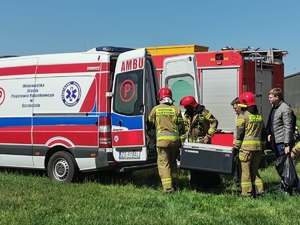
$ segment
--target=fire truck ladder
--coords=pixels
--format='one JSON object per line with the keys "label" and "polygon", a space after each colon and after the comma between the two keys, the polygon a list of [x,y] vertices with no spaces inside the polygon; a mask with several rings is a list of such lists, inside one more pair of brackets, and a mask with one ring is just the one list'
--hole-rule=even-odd
{"label": "fire truck ladder", "polygon": [[282,64],[283,62],[282,57],[289,53],[286,51],[280,50],[282,49],[271,48],[264,50],[260,50],[260,48],[255,49],[248,47],[249,48],[241,49],[237,49],[244,58],[246,60],[250,60],[255,61],[260,64],[264,63],[271,64]]}
{"label": "fire truck ladder", "polygon": [[261,50],[260,48],[253,49],[255,48],[248,46],[247,48],[237,49],[238,52],[243,56],[244,60],[254,61],[255,63],[255,69],[256,91],[256,102],[259,112],[262,113],[263,104],[265,95],[264,97],[263,95],[267,93],[263,86],[264,82],[262,81],[267,78],[264,77],[265,73],[263,72],[265,67],[267,68],[273,64],[283,64],[283,60],[281,59],[289,52],[274,48],[270,48],[265,50]]}
{"label": "fire truck ladder", "polygon": [[[235,49],[231,47],[226,46],[225,48],[222,48],[222,50],[233,50],[237,51],[243,56],[244,60],[250,60],[255,62],[255,71],[256,89],[257,90],[256,94],[256,98],[257,102],[256,102],[259,112],[262,112],[263,104],[263,70],[264,66],[266,66],[274,64],[283,64],[282,57],[289,53],[286,51],[282,51],[281,49],[271,48],[264,50],[259,49],[261,48],[254,49],[254,48],[249,46],[246,48]],[[259,67],[257,66],[260,66],[260,73],[257,71]]]}
{"label": "fire truck ladder", "polygon": [[233,47],[227,46],[221,49],[223,51],[229,50],[233,50],[238,52],[243,56],[245,60],[257,60],[257,62],[260,62],[272,64],[282,64],[282,57],[289,53],[286,51],[280,50],[282,49],[271,48],[264,50],[260,50],[260,48],[254,49],[255,48],[249,46],[246,48],[242,48],[234,49]]}
{"label": "fire truck ladder", "polygon": [[[254,66],[255,64],[255,68],[254,73],[255,73],[256,91],[256,104],[259,112],[262,114],[263,102],[263,63],[261,62],[267,62],[271,61],[271,59],[269,51],[267,52],[267,56],[265,57],[257,51],[260,49],[258,48],[253,52],[249,52],[249,55],[247,56],[251,61],[255,61]],[[259,62],[260,66],[260,73],[257,73],[258,67],[257,68]]]}

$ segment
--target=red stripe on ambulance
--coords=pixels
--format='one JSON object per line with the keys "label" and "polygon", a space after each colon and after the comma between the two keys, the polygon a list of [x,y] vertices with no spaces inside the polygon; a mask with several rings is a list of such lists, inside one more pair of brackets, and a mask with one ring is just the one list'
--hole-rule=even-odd
{"label": "red stripe on ambulance", "polygon": [[86,96],[80,109],[80,112],[88,112],[92,111],[95,103],[96,88],[96,84],[95,80],[94,80],[91,85]]}
{"label": "red stripe on ambulance", "polygon": [[143,146],[144,144],[144,134],[143,130],[131,130],[130,132],[126,131],[114,132],[112,139],[113,145],[114,147],[127,146],[131,146],[129,145],[136,146]]}
{"label": "red stripe on ambulance", "polygon": [[33,129],[33,138],[31,141],[31,126],[16,127],[12,127],[0,128],[1,134],[0,139],[0,143],[4,143],[23,144],[29,145],[33,143],[36,145],[41,145],[45,146],[45,144],[55,137],[59,136],[64,139],[72,140],[73,146],[98,146],[98,127],[94,125],[90,126],[77,126],[35,126]]}
{"label": "red stripe on ambulance", "polygon": [[0,128],[0,134],[1,132],[0,139],[0,143],[4,143],[23,144],[31,144],[31,126],[21,126],[19,127],[8,127]]}
{"label": "red stripe on ambulance", "polygon": [[65,139],[71,140],[75,147],[76,146],[98,146],[98,127],[94,125],[90,126],[79,126],[73,125],[75,126],[38,126],[34,127],[33,134],[33,143],[36,145],[44,145],[50,140],[54,137],[60,136],[64,138]]}
{"label": "red stripe on ambulance", "polygon": [[[99,67],[99,72],[101,69],[99,61],[94,63],[85,63],[65,64],[43,65],[30,65],[26,66],[12,67],[0,68],[0,75],[7,75],[5,76],[13,75],[34,74],[40,74],[55,73],[59,74],[64,73],[87,72],[93,72],[88,69],[89,68],[95,68]],[[109,64],[107,63],[101,63],[101,66],[106,70],[108,66],[105,64]],[[92,70],[95,71],[96,73],[96,70]]]}

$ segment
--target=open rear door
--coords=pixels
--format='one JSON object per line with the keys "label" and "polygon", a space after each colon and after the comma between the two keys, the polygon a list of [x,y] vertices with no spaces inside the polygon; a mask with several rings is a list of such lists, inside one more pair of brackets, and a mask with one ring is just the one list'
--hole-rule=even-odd
{"label": "open rear door", "polygon": [[[163,67],[163,71],[161,79],[161,87],[169,87],[172,91],[173,96],[173,100],[175,100],[175,105],[179,105],[181,98],[188,95],[194,96],[196,100],[200,103],[199,86],[197,71],[197,66],[196,59],[194,55],[185,55],[181,56],[177,56],[164,59]],[[182,107],[181,109],[184,113],[185,110]]]}
{"label": "open rear door", "polygon": [[147,154],[145,130],[146,119],[144,109],[145,111],[145,81],[146,83],[145,74],[146,56],[147,54],[146,49],[141,49],[137,50],[129,51],[119,55],[116,66],[114,78],[112,103],[111,107],[112,135],[112,139],[113,155],[116,161],[143,161],[147,160]]}

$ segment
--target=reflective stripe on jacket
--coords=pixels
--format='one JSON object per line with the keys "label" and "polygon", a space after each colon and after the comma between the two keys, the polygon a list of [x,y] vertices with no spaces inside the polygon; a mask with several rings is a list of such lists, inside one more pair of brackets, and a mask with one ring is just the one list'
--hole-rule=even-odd
{"label": "reflective stripe on jacket", "polygon": [[252,114],[248,111],[243,111],[245,112],[240,113],[237,120],[236,125],[236,129],[237,131],[236,136],[234,142],[234,148],[243,150],[250,151],[264,150],[265,142],[265,129],[262,116],[258,114]]}
{"label": "reflective stripe on jacket", "polygon": [[181,111],[177,106],[166,104],[161,104],[159,105],[154,107],[151,112],[149,116],[148,121],[150,124],[155,125],[156,131],[156,138],[157,142],[156,145],[160,147],[179,146],[180,144],[180,136],[183,132],[184,126]]}

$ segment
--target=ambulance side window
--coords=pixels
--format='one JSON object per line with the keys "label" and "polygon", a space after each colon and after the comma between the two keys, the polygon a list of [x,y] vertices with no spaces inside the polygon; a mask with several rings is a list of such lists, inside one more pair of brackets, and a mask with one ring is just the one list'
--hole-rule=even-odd
{"label": "ambulance side window", "polygon": [[112,57],[110,60],[110,92],[112,89],[113,84],[115,69],[116,65],[116,61],[117,59]]}
{"label": "ambulance side window", "polygon": [[[173,95],[173,100],[175,100],[175,105],[179,105],[181,98],[188,95],[194,96],[195,95],[194,90],[194,80],[191,76],[187,74],[188,75],[180,75],[180,77],[177,76],[171,77],[166,81],[167,85],[171,90]],[[181,110],[184,110],[182,107]]]}
{"label": "ambulance side window", "polygon": [[146,110],[145,115],[147,119],[153,107],[156,105],[156,93],[154,79],[153,75],[154,76],[156,75],[152,68],[151,63],[148,59],[147,61],[146,68],[146,85],[145,89],[146,97],[146,101],[145,106],[146,104]]}
{"label": "ambulance side window", "polygon": [[115,83],[119,86],[115,88],[114,98],[115,98],[113,105],[113,110],[118,113],[125,115],[141,115],[140,109],[143,104],[143,98],[144,94],[143,89],[143,70],[134,70],[136,71],[131,71],[119,74],[115,76],[116,81]]}

